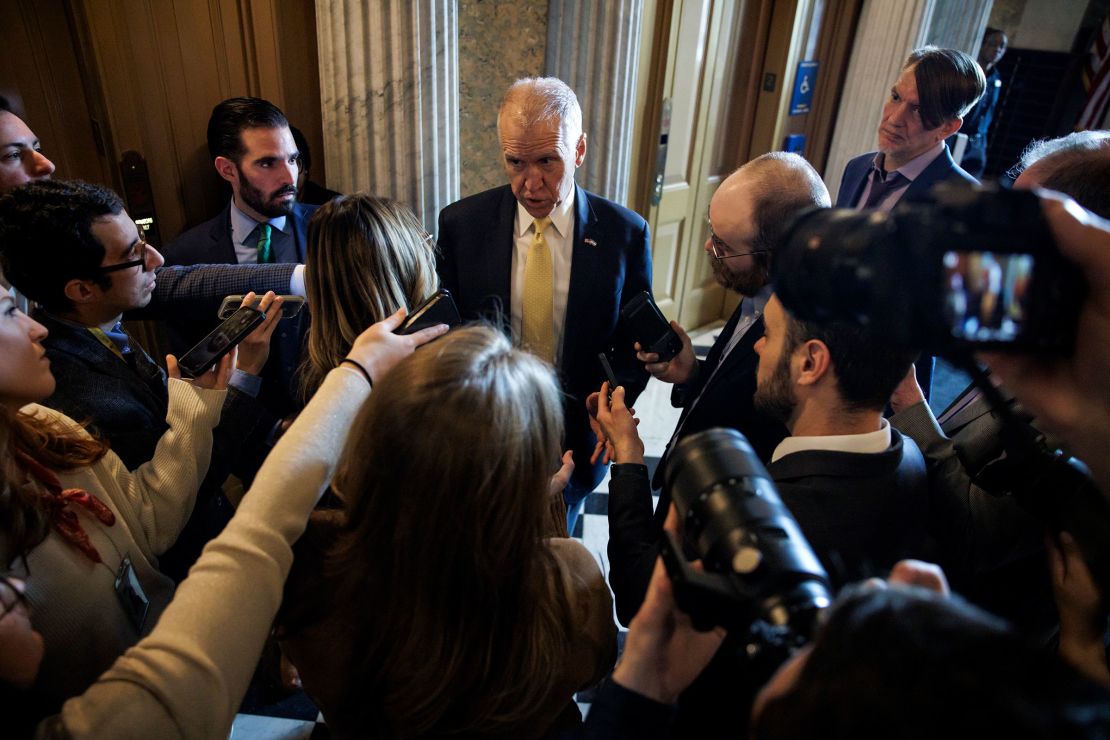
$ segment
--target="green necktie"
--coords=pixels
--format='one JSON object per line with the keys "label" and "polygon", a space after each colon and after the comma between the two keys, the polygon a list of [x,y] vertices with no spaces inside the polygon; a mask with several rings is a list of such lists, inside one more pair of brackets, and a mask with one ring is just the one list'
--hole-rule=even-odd
{"label": "green necktie", "polygon": [[257,244],[257,261],[260,265],[274,262],[271,247],[271,232],[272,226],[268,223],[258,224],[258,230],[259,236]]}

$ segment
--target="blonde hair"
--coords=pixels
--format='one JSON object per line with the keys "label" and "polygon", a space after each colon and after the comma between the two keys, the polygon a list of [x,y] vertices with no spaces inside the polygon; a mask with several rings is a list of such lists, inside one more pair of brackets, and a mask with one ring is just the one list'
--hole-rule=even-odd
{"label": "blonde hair", "polygon": [[501,333],[485,325],[460,328],[413,353],[380,382],[355,423],[334,486],[349,507],[348,521],[329,557],[327,569],[342,585],[333,602],[348,611],[343,620],[354,628],[337,720],[339,734],[393,736],[466,735],[524,730],[550,696],[564,668],[574,618],[563,590],[550,584],[557,565],[544,539],[549,479],[557,464],[563,423],[560,392],[551,367],[529,354],[513,348]]}
{"label": "blonde hair", "polygon": [[434,249],[420,222],[408,208],[398,202],[364,193],[335,198],[317,210],[309,222],[307,239],[305,281],[311,319],[304,362],[300,369],[300,387],[303,398],[307,400],[319,386],[324,376],[346,356],[355,338],[369,326],[387,317],[403,306],[410,311],[438,289]]}

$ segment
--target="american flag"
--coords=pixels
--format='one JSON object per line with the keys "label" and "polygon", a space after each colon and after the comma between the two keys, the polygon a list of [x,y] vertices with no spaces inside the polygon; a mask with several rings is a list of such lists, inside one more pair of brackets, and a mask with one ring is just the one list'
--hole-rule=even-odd
{"label": "american flag", "polygon": [[1087,103],[1076,125],[1076,130],[1090,130],[1100,128],[1110,103],[1110,14],[1108,14],[1101,26],[1096,32],[1087,56],[1083,71],[1083,84],[1088,93]]}

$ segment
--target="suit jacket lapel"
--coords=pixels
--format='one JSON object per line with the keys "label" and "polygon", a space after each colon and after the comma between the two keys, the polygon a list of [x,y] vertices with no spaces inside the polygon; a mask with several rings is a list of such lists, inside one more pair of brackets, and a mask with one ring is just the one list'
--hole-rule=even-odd
{"label": "suit jacket lapel", "polygon": [[231,204],[230,200],[220,215],[213,223],[209,233],[210,241],[204,259],[198,260],[193,264],[237,264],[238,260],[235,252],[231,228],[230,213]]}
{"label": "suit jacket lapel", "polygon": [[[571,356],[579,343],[567,341],[571,334],[571,327],[576,332],[598,324],[599,318],[591,314],[594,308],[589,297],[592,292],[593,275],[606,268],[601,259],[602,253],[594,236],[597,218],[583,189],[575,183],[575,212],[571,268],[566,309],[562,358],[564,367],[575,367],[573,363],[584,361]],[[585,239],[590,239],[592,243],[587,244]]]}
{"label": "suit jacket lapel", "polygon": [[743,301],[748,300],[745,296],[737,306],[733,313],[725,324],[718,337],[718,341],[714,342],[707,356],[706,361],[707,369],[715,368],[720,361],[721,355],[727,343],[729,337],[733,334],[742,314]]}
{"label": "suit jacket lapel", "polygon": [[955,164],[950,155],[946,143],[942,151],[921,173],[909,186],[899,202],[920,199],[928,194],[933,185],[947,178],[955,168]]}

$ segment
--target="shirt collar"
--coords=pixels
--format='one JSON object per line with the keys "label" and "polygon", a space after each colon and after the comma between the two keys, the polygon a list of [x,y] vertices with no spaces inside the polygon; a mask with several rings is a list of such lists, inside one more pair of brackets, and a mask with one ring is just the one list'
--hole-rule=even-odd
{"label": "shirt collar", "polygon": [[[571,195],[557,204],[549,215],[551,222],[561,237],[565,239],[569,237],[572,228],[571,221],[576,191],[576,187],[571,190]],[[535,219],[518,200],[517,204],[515,226],[515,235],[519,237],[523,236],[531,226]]]}
{"label": "shirt collar", "polygon": [[810,436],[793,436],[785,438],[774,451],[771,459],[772,463],[792,453],[816,450],[871,454],[885,452],[891,445],[891,435],[889,422],[884,418],[881,422],[880,429],[874,432],[850,435]]}
{"label": "shirt collar", "polygon": [[[912,183],[943,151],[945,146],[944,141],[940,141],[933,147],[908,162],[901,167],[893,171],[899,173]],[[885,156],[882,152],[878,152],[871,165],[882,174]],[[887,179],[893,173],[887,172]]]}
{"label": "shirt collar", "polygon": [[754,321],[757,318],[762,315],[769,300],[773,292],[773,285],[769,283],[758,291],[756,295],[751,297],[744,297],[741,309],[741,318],[749,318]]}
{"label": "shirt collar", "polygon": [[[237,244],[244,244],[259,223],[239,209],[232,198],[230,211],[233,242]],[[272,228],[285,233],[288,219],[285,215],[267,220]]]}

